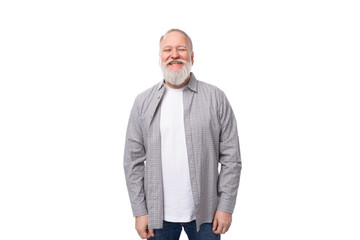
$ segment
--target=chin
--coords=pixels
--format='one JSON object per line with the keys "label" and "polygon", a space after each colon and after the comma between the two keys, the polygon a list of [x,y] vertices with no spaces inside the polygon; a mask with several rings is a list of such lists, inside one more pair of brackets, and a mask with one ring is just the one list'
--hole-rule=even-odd
{"label": "chin", "polygon": [[163,73],[164,79],[173,85],[180,85],[185,82],[185,81],[188,77],[191,71],[191,65],[190,63],[186,63],[180,68],[176,70],[170,70],[169,66],[164,65],[166,64],[161,65],[161,66]]}
{"label": "chin", "polygon": [[168,70],[172,72],[177,72],[182,71],[184,67],[183,66],[180,68],[175,70],[168,67]]}

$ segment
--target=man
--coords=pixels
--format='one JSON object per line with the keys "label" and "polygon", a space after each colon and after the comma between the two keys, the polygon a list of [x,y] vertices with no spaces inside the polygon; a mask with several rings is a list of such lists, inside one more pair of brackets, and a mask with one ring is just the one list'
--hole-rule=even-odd
{"label": "man", "polygon": [[[170,240],[179,238],[183,227],[189,239],[220,239],[220,235],[228,231],[232,220],[232,215],[235,205],[240,176],[241,166],[240,152],[236,122],[232,109],[224,93],[216,87],[198,80],[191,71],[191,67],[194,61],[194,53],[191,39],[186,33],[178,29],[170,29],[160,40],[160,62],[164,80],[138,95],[131,111],[126,138],[124,160],[125,175],[137,232],[142,239]],[[218,174],[218,163],[221,163],[221,170]]]}

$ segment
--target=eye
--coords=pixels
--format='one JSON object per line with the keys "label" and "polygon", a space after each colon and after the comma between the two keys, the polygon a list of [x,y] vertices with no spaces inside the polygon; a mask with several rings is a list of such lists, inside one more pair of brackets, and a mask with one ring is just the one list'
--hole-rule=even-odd
{"label": "eye", "polygon": [[163,52],[170,52],[172,50],[168,48],[165,48],[164,50],[163,48]]}
{"label": "eye", "polygon": [[177,50],[182,51],[187,51],[187,49],[185,48],[180,48]]}

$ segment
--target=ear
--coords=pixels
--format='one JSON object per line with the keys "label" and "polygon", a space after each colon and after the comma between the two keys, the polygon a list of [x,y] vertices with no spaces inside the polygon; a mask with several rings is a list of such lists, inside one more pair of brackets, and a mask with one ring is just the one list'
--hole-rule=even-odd
{"label": "ear", "polygon": [[194,53],[193,51],[191,56],[192,66],[194,63]]}

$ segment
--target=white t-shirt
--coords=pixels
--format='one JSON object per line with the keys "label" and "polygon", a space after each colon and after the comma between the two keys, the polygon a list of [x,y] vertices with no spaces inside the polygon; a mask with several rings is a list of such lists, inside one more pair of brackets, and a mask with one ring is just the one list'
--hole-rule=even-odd
{"label": "white t-shirt", "polygon": [[162,168],[164,195],[164,220],[171,222],[189,222],[195,219],[195,209],[192,192],[190,180],[185,134],[184,121],[183,92],[184,88],[178,89],[173,89],[165,85],[165,89],[161,103],[161,116],[160,121],[161,143]]}

